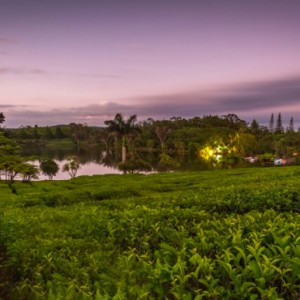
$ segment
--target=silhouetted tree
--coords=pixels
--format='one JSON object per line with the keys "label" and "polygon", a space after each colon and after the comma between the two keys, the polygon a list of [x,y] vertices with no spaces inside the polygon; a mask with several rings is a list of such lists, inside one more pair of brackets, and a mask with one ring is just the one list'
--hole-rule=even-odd
{"label": "silhouetted tree", "polygon": [[270,133],[274,133],[274,115],[272,112],[269,123],[269,127],[268,128]]}
{"label": "silhouetted tree", "polygon": [[0,124],[4,123],[5,119],[5,117],[3,113],[1,111],[0,116]]}
{"label": "silhouetted tree", "polygon": [[257,119],[253,119],[253,121],[251,123],[250,128],[251,132],[255,134],[259,133],[260,129],[259,124],[256,120]]}
{"label": "silhouetted tree", "polygon": [[293,117],[291,117],[287,130],[287,132],[294,132],[294,122]]}
{"label": "silhouetted tree", "polygon": [[127,155],[127,145],[129,136],[136,135],[139,131],[138,127],[135,124],[135,123],[137,119],[136,115],[132,115],[125,121],[121,113],[118,113],[114,116],[116,117],[112,120],[108,120],[104,122],[108,127],[109,131],[115,133],[118,138],[122,138],[122,162],[125,162]]}
{"label": "silhouetted tree", "polygon": [[279,113],[277,118],[275,130],[275,133],[283,133],[284,130],[283,129],[282,122],[281,113]]}

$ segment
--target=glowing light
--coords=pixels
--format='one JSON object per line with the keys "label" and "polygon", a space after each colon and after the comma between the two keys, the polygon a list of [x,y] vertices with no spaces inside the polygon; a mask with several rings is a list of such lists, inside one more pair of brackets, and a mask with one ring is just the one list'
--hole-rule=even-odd
{"label": "glowing light", "polygon": [[224,158],[229,154],[236,153],[238,152],[238,148],[235,146],[230,145],[226,145],[221,141],[215,141],[214,140],[213,145],[208,145],[204,148],[200,150],[199,154],[202,159],[215,163],[221,163]]}
{"label": "glowing light", "polygon": [[207,160],[211,160],[214,155],[215,152],[214,149],[209,146],[206,147],[201,150],[200,151],[200,157],[201,157],[206,160],[209,161]]}

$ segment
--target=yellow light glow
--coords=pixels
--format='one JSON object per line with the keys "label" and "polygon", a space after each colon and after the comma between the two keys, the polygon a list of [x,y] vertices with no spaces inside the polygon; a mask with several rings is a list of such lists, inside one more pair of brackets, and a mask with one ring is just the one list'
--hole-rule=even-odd
{"label": "yellow light glow", "polygon": [[199,153],[201,158],[203,158],[205,160],[211,160],[213,157],[215,152],[214,149],[213,149],[209,146],[206,147],[199,151],[201,152]]}

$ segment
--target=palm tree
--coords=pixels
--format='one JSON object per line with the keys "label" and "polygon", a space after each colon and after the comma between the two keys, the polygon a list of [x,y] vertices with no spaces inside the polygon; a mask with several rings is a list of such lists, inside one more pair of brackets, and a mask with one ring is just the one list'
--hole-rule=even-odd
{"label": "palm tree", "polygon": [[127,146],[128,138],[133,135],[137,134],[139,130],[135,124],[137,117],[136,115],[132,115],[126,120],[125,121],[121,113],[117,113],[114,118],[113,120],[108,120],[104,122],[108,127],[108,130],[114,133],[118,138],[122,138],[122,162],[125,162],[127,154]]}

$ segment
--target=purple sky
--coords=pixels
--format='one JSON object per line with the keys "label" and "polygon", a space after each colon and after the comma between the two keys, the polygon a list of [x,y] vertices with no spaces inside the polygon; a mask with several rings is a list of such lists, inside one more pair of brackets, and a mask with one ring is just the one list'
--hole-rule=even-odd
{"label": "purple sky", "polygon": [[254,117],[261,122],[268,122],[271,114],[281,112],[286,122],[292,115],[296,123],[300,121],[300,1],[295,0],[132,0],[0,0],[0,110],[6,115],[6,127],[14,127],[22,125],[50,125],[74,122],[95,125],[103,125],[103,121],[112,118],[118,111],[126,115],[136,113],[139,120],[147,118],[168,118],[174,116],[191,117],[206,114],[220,114],[235,113],[250,122]]}

